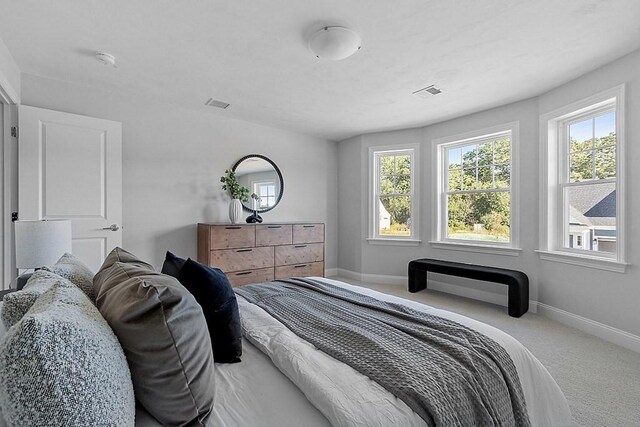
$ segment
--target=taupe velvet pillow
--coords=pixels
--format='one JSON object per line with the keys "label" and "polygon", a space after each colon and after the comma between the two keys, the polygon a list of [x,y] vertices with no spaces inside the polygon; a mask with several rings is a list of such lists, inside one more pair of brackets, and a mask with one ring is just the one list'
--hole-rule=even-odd
{"label": "taupe velvet pillow", "polygon": [[[136,261],[129,263],[117,261],[103,267],[94,277],[94,286],[99,289],[96,305],[117,336],[124,350],[131,372],[136,398],[152,416],[167,426],[204,425],[212,409],[214,400],[214,366],[210,339],[202,310],[192,295],[174,278],[150,270],[150,265]],[[117,247],[120,257],[124,252]]]}
{"label": "taupe velvet pillow", "polygon": [[[122,274],[118,269],[112,271],[111,267],[117,262],[125,263],[140,267],[140,268],[151,271],[155,271],[152,265],[141,260],[129,252],[119,247],[116,247],[108,254],[99,270],[95,275],[93,281],[93,286],[96,299],[99,292],[99,286],[106,280],[106,276],[113,274],[117,275],[112,280],[118,280],[117,278]],[[120,276],[124,279],[127,276]]]}

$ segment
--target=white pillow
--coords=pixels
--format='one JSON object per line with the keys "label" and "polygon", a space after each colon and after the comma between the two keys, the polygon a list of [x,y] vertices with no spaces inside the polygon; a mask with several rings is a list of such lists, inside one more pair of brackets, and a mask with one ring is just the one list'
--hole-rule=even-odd
{"label": "white pillow", "polygon": [[39,297],[49,289],[54,284],[58,282],[64,282],[69,285],[73,286],[68,280],[51,272],[43,270],[37,270],[29,279],[22,290],[10,293],[4,296],[4,303],[0,309],[0,317],[4,325],[7,330],[21,319],[28,311]]}
{"label": "white pillow", "polygon": [[95,274],[86,264],[71,254],[65,252],[61,257],[53,266],[46,266],[41,269],[52,272],[67,279],[85,292],[85,293],[94,304],[96,296],[94,291],[93,282],[93,278]]}
{"label": "white pillow", "polygon": [[51,286],[34,304],[21,320],[9,329],[0,343],[0,405],[4,419],[10,426],[134,426],[135,416],[135,399],[128,365],[120,344],[105,320],[81,290],[68,282],[58,281]]}

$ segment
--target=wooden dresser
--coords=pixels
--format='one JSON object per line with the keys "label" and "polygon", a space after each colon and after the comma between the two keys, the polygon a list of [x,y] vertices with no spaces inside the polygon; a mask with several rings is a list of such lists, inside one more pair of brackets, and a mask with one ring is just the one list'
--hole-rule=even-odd
{"label": "wooden dresser", "polygon": [[320,223],[229,224],[199,223],[197,231],[198,251],[198,261],[213,267],[219,268],[226,273],[231,283],[235,286],[291,277],[324,276],[324,224]]}

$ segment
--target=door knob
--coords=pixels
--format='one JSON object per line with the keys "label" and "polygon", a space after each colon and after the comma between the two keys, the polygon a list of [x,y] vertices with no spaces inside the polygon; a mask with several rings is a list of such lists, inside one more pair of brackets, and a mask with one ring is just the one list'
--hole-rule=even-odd
{"label": "door knob", "polygon": [[112,224],[111,226],[103,228],[103,230],[107,230],[114,231],[114,232],[119,230],[121,228],[116,224]]}

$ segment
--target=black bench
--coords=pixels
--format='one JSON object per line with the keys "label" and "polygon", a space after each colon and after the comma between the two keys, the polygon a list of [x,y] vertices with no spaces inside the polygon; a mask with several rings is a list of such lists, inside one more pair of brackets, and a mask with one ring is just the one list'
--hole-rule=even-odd
{"label": "black bench", "polygon": [[527,275],[522,272],[514,270],[432,259],[419,259],[408,262],[408,291],[414,293],[427,288],[427,272],[431,272],[474,279],[484,281],[500,283],[508,286],[508,314],[513,317],[520,317],[528,311],[529,299],[529,283]]}

